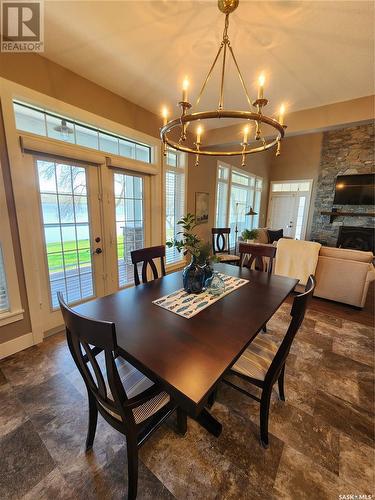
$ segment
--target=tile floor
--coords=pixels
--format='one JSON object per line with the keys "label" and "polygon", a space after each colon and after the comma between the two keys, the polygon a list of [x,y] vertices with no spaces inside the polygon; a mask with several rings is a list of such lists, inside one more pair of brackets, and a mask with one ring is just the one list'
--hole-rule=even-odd
{"label": "tile floor", "polygon": [[[319,499],[338,499],[340,495],[370,495],[374,493],[374,331],[372,327],[311,309],[296,339],[287,362],[286,377],[286,403],[281,402],[274,393],[270,417],[270,448],[265,450],[259,446],[258,403],[223,385],[211,412],[223,423],[223,431],[219,439],[210,435],[194,421],[189,418],[187,435],[182,438],[174,432],[174,416],[153,435],[140,451],[139,499]],[[0,499],[118,499],[126,497],[126,455],[123,437],[111,428],[100,418],[93,451],[86,455],[84,449],[87,420],[86,395],[79,375],[68,352],[63,334],[57,334],[39,345],[0,361]],[[290,304],[284,304],[268,324],[268,335],[279,337],[288,325]]]}

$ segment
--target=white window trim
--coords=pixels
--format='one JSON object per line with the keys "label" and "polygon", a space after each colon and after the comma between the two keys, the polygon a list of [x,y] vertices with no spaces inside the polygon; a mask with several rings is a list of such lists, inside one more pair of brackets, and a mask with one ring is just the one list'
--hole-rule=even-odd
{"label": "white window trim", "polygon": [[0,327],[23,319],[24,310],[22,309],[16,265],[14,256],[14,252],[7,205],[5,193],[4,182],[2,172],[0,172],[0,230],[1,238],[0,242],[3,256],[5,274],[6,276],[7,290],[9,306],[9,310],[4,312],[0,313]]}
{"label": "white window trim", "polygon": [[[180,165],[177,167],[170,167],[167,163],[166,157],[163,156],[163,223],[163,245],[166,241],[166,229],[165,225],[166,215],[166,174],[169,170],[175,172],[176,168],[182,170],[184,174],[184,201],[185,213],[187,213],[188,170],[188,160],[187,155],[188,154],[176,151],[178,155]],[[166,272],[170,273],[180,269],[185,266],[187,261],[181,252],[181,259],[166,265]]]}
{"label": "white window trim", "polygon": [[[261,206],[262,199],[264,178],[251,172],[242,169],[226,163],[222,161],[218,160],[217,165],[216,171],[215,192],[215,227],[217,224],[217,216],[216,212],[218,188],[219,176],[219,167],[221,166],[225,167],[229,169],[229,174],[227,180],[220,179],[220,182],[226,183],[228,187],[227,194],[226,221],[225,227],[229,227],[230,211],[230,201],[232,185],[243,187],[247,187],[243,185],[233,182],[232,181],[232,175],[233,171],[244,175],[253,177],[255,180],[254,187],[252,188],[254,193],[252,205],[251,205],[254,209],[255,194],[258,190],[261,192],[260,206]],[[256,180],[262,180],[262,188],[257,190],[256,186]]]}

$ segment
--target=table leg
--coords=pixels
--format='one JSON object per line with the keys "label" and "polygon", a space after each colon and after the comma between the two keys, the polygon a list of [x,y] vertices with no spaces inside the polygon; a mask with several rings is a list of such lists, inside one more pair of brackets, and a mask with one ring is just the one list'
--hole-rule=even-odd
{"label": "table leg", "polygon": [[205,409],[203,409],[201,413],[196,417],[196,421],[209,432],[215,436],[215,437],[219,437],[222,431],[222,424],[217,420]]}

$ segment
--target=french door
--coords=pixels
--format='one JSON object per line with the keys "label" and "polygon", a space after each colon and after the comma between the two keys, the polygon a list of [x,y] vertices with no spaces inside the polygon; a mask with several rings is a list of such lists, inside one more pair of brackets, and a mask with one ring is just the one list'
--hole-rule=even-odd
{"label": "french door", "polygon": [[115,291],[133,283],[133,269],[130,256],[132,250],[144,247],[147,243],[145,216],[145,195],[148,187],[147,178],[143,176],[110,169],[104,165],[96,166],[36,157],[34,161],[35,166],[37,215],[35,232],[39,266],[40,283],[39,284],[43,332],[49,332],[61,326],[62,320],[58,306],[57,293],[61,291],[68,303],[74,305]]}

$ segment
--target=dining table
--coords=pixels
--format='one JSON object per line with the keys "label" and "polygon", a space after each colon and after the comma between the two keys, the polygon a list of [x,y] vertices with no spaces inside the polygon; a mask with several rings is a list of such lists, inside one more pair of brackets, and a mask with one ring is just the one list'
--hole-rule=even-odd
{"label": "dining table", "polygon": [[191,318],[186,318],[152,303],[161,297],[172,293],[182,288],[182,272],[178,271],[138,286],[123,289],[114,293],[79,305],[73,308],[81,315],[98,320],[112,321],[115,325],[118,349],[118,354],[137,368],[153,381],[160,384],[170,395],[181,409],[216,436],[220,435],[221,425],[210,413],[208,407],[209,398],[227,371],[235,362],[258,334],[263,326],[273,315],[295,287],[299,280],[270,274],[228,264],[219,263],[214,266],[216,271],[228,275],[248,280],[245,285],[224,296]]}

